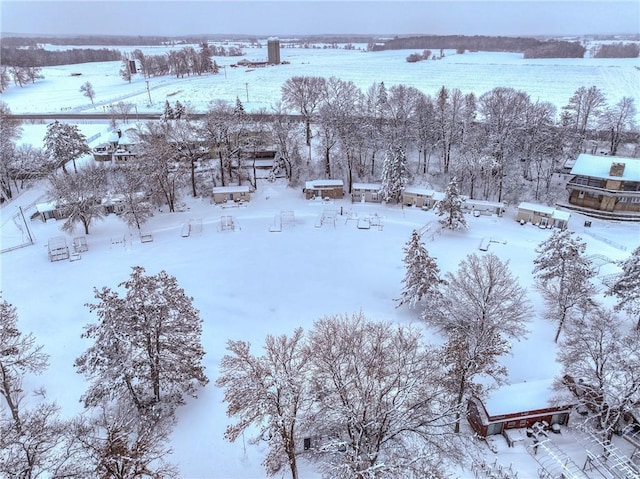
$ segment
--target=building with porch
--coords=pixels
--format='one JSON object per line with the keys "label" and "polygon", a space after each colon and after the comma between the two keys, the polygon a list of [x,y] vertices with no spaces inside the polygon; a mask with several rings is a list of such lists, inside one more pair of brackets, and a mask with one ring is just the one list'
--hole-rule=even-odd
{"label": "building with porch", "polygon": [[640,159],[584,154],[580,154],[576,160],[570,172],[572,176],[566,187],[569,192],[568,207],[587,215],[605,218],[640,221]]}

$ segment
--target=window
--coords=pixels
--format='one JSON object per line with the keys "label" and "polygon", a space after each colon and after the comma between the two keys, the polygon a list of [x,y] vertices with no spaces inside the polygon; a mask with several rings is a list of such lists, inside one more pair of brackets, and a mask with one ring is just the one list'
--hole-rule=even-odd
{"label": "window", "polygon": [[583,185],[587,185],[588,183],[588,178],[584,177],[577,177],[575,181],[576,184]]}
{"label": "window", "polygon": [[618,202],[621,203],[627,203],[629,199],[628,197],[619,197]]}

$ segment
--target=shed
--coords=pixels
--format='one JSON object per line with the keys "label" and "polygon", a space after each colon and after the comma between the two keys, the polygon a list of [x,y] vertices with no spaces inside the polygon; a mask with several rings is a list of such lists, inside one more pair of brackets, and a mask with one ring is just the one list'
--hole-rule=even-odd
{"label": "shed", "polygon": [[217,204],[224,203],[228,201],[239,202],[246,202],[250,201],[250,187],[247,185],[237,185],[235,186],[225,186],[212,188],[212,196],[213,202]]}
{"label": "shed", "polygon": [[66,217],[65,213],[58,205],[56,201],[53,201],[45,203],[39,203],[35,205],[38,213],[42,220],[45,222],[50,219],[60,220]]}
{"label": "shed", "polygon": [[544,227],[546,226],[564,229],[567,227],[570,216],[569,212],[558,210],[553,207],[525,202],[519,203],[516,220],[520,222],[527,222]]}
{"label": "shed", "polygon": [[382,186],[380,183],[353,183],[351,196],[352,202],[370,202],[379,203],[382,201],[382,197],[380,193]]}
{"label": "shed", "polygon": [[552,379],[545,379],[514,384],[505,386],[491,392],[485,400],[475,397],[469,398],[467,420],[478,435],[484,437],[496,434],[501,434],[505,430],[510,429],[531,427],[534,423],[544,421],[550,425],[555,424],[564,425],[568,423],[570,414],[575,401],[569,395],[567,390],[567,397],[562,399],[563,404],[558,404],[551,399],[559,394],[552,389]]}
{"label": "shed", "polygon": [[402,193],[402,201],[404,205],[421,207],[425,209],[429,209],[433,207],[437,201],[439,201],[444,198],[444,194],[430,189],[415,187],[406,187]]}
{"label": "shed", "polygon": [[312,199],[317,198],[326,199],[324,198],[339,199],[344,197],[344,182],[341,180],[325,179],[327,180],[314,180],[306,181],[303,190],[306,199]]}

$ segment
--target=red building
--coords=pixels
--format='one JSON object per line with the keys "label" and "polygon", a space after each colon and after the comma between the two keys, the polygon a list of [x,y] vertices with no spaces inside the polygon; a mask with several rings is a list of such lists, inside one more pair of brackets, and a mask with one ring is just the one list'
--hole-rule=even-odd
{"label": "red building", "polygon": [[552,389],[552,380],[539,380],[509,385],[500,388],[490,393],[487,399],[481,400],[475,397],[471,398],[468,403],[468,421],[478,435],[484,437],[489,435],[500,434],[505,430],[510,429],[531,427],[535,423],[544,421],[550,425],[554,424],[567,425],[573,405],[571,397],[567,394],[560,404],[555,399],[559,394]]}

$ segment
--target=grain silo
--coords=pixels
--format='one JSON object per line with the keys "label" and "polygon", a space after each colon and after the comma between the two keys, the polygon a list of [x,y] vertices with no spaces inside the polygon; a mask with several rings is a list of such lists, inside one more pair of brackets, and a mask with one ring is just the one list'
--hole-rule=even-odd
{"label": "grain silo", "polygon": [[269,38],[267,43],[268,49],[268,64],[281,64],[280,55],[280,43],[278,38]]}

